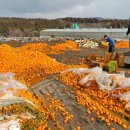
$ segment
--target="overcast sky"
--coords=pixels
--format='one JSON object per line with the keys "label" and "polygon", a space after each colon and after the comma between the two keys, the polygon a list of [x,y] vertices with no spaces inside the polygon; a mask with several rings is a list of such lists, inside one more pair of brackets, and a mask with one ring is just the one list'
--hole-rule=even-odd
{"label": "overcast sky", "polygon": [[70,17],[95,17],[114,18],[123,18],[128,19],[130,16],[130,0],[0,0],[0,16],[9,17],[17,17],[36,18],[51,18]]}

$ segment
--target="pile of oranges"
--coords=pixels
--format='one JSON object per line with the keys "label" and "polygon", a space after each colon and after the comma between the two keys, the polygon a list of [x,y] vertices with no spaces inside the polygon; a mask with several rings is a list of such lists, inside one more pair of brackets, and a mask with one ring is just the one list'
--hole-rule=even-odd
{"label": "pile of oranges", "polygon": [[54,50],[59,51],[64,51],[69,50],[73,51],[78,50],[78,46],[75,42],[68,40],[70,41],[68,41],[64,43],[58,44],[50,47]]}
{"label": "pile of oranges", "polygon": [[[73,68],[75,66],[66,65],[58,62],[46,55],[49,53],[57,52],[59,50],[61,50],[61,47],[65,49],[66,49],[67,46],[69,46],[69,48],[75,48],[75,46],[77,45],[70,41],[67,41],[67,42],[60,45],[58,45],[50,47],[46,44],[32,44],[30,43],[18,48],[13,48],[10,46],[6,44],[1,45],[0,48],[0,63],[1,67],[0,68],[0,72],[10,72],[15,73],[16,77],[16,79],[21,81],[27,84],[27,86],[33,85],[35,83],[39,82],[43,79],[48,75],[60,72],[69,68]],[[51,49],[52,48],[54,49]],[[50,49],[50,52],[49,51]]]}
{"label": "pile of oranges", "polygon": [[130,48],[129,43],[128,41],[118,41],[117,43],[116,41],[115,47],[118,48]]}
{"label": "pile of oranges", "polygon": [[57,51],[52,49],[51,46],[50,46],[46,43],[28,43],[20,47],[18,47],[18,49],[23,50],[27,50],[28,52],[28,50],[41,52],[45,54],[56,54],[59,52]]}
{"label": "pile of oranges", "polygon": [[[58,62],[46,55],[49,54],[56,54],[60,53],[65,50],[77,50],[78,48],[76,44],[72,41],[68,41],[64,43],[51,46],[46,45],[48,44],[35,44],[29,43],[21,47],[17,48],[13,48],[5,44],[0,45],[0,72],[11,72],[16,74],[15,78],[23,82],[28,86],[30,86],[44,79],[46,76],[64,71],[71,68],[75,68],[86,67],[83,65],[78,66],[72,65],[67,65]],[[121,99],[115,99],[110,95],[103,91],[99,90],[96,81],[93,80],[89,82],[90,86],[86,87],[79,85],[78,82],[85,75],[76,75],[70,72],[66,72],[60,74],[58,78],[60,81],[69,86],[73,86],[76,95],[77,103],[82,106],[86,108],[87,114],[91,115],[91,112],[95,113],[100,120],[113,130],[116,130],[112,126],[113,123],[117,124],[124,128],[128,128],[129,130],[128,122],[130,119],[130,109],[125,109],[126,101]],[[63,104],[61,104],[59,100],[55,100],[47,93],[45,100],[39,97],[35,96],[28,91],[24,90],[21,90],[14,95],[20,97],[21,97],[32,102],[36,108],[39,112],[37,112],[33,108],[29,108],[33,110],[38,117],[29,121],[25,120],[21,123],[24,130],[27,126],[27,123],[30,130],[32,126],[36,128],[36,130],[50,129],[47,124],[47,120],[51,120],[58,130],[63,130],[63,128],[56,119],[58,118],[56,114],[57,112],[61,114],[64,118],[64,123],[68,123],[69,121],[73,119],[73,115],[68,112]],[[18,105],[19,104],[13,104],[8,107],[0,108],[0,112],[15,112],[22,111]],[[130,90],[130,86],[129,88],[122,90],[116,90],[115,94],[126,92]],[[124,46],[124,44],[122,43],[116,45],[117,48]],[[27,104],[23,104],[23,108],[28,108]],[[40,116],[45,117],[45,120],[40,120]],[[80,130],[80,126],[74,129],[76,130]],[[92,116],[91,121],[94,121],[94,118]],[[17,110],[13,109],[16,108]]]}
{"label": "pile of oranges", "polygon": [[[61,104],[59,100],[54,100],[51,96],[50,94],[47,94],[46,93],[44,101],[42,98],[38,97],[37,96],[32,94],[28,91],[24,90],[20,90],[14,95],[20,97],[21,97],[33,103],[31,104],[27,102],[18,103],[16,104],[12,104],[8,106],[2,107],[0,107],[0,112],[1,116],[6,114],[7,116],[8,114],[11,116],[17,115],[19,120],[20,126],[21,124],[21,129],[24,130],[29,129],[42,130],[47,129],[45,130],[50,130],[50,128],[48,124],[48,121],[51,120],[52,124],[53,125],[54,125],[56,129],[60,130],[64,130],[62,126],[60,124],[57,119],[58,119],[59,114],[63,116],[64,122],[65,124],[69,122],[69,121],[73,119],[73,115],[70,114],[70,111],[67,111],[64,105],[62,104]],[[22,113],[28,113],[35,117],[30,119],[29,118],[25,119],[27,118],[20,117]],[[6,123],[6,118],[5,121]]]}
{"label": "pile of oranges", "polygon": [[62,53],[62,51],[70,50],[73,51],[78,50],[78,45],[74,42],[69,40],[63,43],[57,43],[56,45],[50,46],[46,43],[28,43],[18,48],[18,49],[22,50],[26,50],[29,51],[27,50],[37,51],[41,52],[45,54],[58,54]]}
{"label": "pile of oranges", "polygon": [[[31,85],[41,81],[43,79],[47,76],[51,74],[57,73],[64,70],[75,67],[79,67],[78,66],[68,65],[63,64],[56,61],[48,56],[46,55],[49,54],[54,54],[58,53],[62,50],[66,49],[68,43],[68,48],[71,49],[75,48],[75,45],[69,41],[68,42],[62,44],[62,49],[60,49],[58,45],[54,46],[51,47],[46,44],[35,44],[29,43],[23,46],[18,48],[14,48],[6,44],[1,45],[0,48],[0,54],[1,58],[0,59],[0,63],[1,67],[0,68],[0,72],[10,72],[15,73],[15,78],[20,81],[24,82],[27,86],[31,86]],[[60,130],[63,130],[62,125],[61,127],[58,121],[57,122],[58,116],[57,118],[56,112],[61,113],[61,114],[64,118],[64,123],[68,123],[73,117],[65,108],[66,107],[62,104],[61,104],[59,100],[55,100],[48,94],[47,93],[46,98],[44,101],[42,98],[35,96],[28,91],[26,90],[19,90],[18,92],[14,94],[15,96],[20,97],[33,103],[33,105],[31,105],[27,103],[13,104],[6,107],[0,108],[0,113],[7,113],[13,115],[15,111],[18,115],[22,112],[27,112],[27,111],[32,113],[37,118],[31,120],[25,119],[20,120],[21,125],[21,129],[29,129],[34,128],[38,130],[50,129],[48,125],[47,124],[48,120],[51,120],[56,128]]]}
{"label": "pile of oranges", "polygon": [[[87,87],[79,85],[78,83],[84,76],[84,74],[80,75],[76,75],[71,72],[64,72],[66,73],[62,73],[59,77],[59,80],[69,86],[71,85],[72,86],[77,89],[75,91],[78,104],[84,106],[87,110],[87,114],[95,113],[99,119],[105,123],[106,123],[107,126],[111,127],[111,123],[115,123],[123,127],[124,128],[130,128],[129,123],[128,123],[130,120],[130,112],[129,114],[130,109],[129,108],[125,109],[125,107],[127,103],[127,101],[113,98],[111,94],[109,95],[104,91],[99,90],[96,81],[92,80],[93,81],[89,81],[89,86]],[[122,90],[118,90],[114,93],[121,93],[125,91],[125,92],[130,90],[130,86],[126,89]]]}

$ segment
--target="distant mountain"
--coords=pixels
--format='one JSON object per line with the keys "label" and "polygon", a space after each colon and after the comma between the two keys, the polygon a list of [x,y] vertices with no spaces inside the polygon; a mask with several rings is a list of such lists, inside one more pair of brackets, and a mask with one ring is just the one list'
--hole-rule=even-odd
{"label": "distant mountain", "polygon": [[101,17],[97,17],[98,20],[103,20],[105,19]]}
{"label": "distant mountain", "polygon": [[102,17],[87,17],[93,19],[104,20],[104,18]]}

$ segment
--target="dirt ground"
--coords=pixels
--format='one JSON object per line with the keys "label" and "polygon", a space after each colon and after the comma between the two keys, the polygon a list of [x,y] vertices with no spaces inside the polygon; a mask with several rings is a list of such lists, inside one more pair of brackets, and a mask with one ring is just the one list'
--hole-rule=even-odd
{"label": "dirt ground", "polygon": [[[54,57],[57,61],[62,62],[66,64],[77,64],[81,63],[79,61],[79,59],[84,58],[85,58],[89,55],[87,54],[94,54],[98,56],[104,57],[104,53],[106,50],[98,48],[94,49],[95,48],[80,48],[79,50],[75,51],[65,51],[64,53],[57,55],[48,55],[51,56],[53,59]],[[129,50],[130,49],[116,49],[116,52],[125,52]]]}
{"label": "dirt ground", "polygon": [[[77,104],[75,94],[70,93],[75,89],[73,88],[69,86],[69,87],[59,82],[52,78],[54,77],[50,77],[46,79],[40,83],[42,84],[36,85],[32,88],[33,93],[37,94],[37,95],[42,97],[44,99],[45,94],[49,92],[54,99],[60,99],[61,102],[65,105],[67,109],[71,108],[72,112],[72,113],[74,116],[74,118],[67,124],[66,125],[62,123],[62,119],[63,120],[61,116],[57,119],[64,128],[66,130],[73,130],[77,125],[81,126],[81,130],[110,130],[111,127],[112,127],[116,129],[117,130],[123,130],[120,126],[113,124],[110,127],[105,125],[100,119],[99,120],[95,114],[90,114],[92,115],[86,114],[87,112],[88,111],[81,106]],[[103,57],[105,50],[101,49],[96,49],[84,48],[80,49],[82,50],[72,51],[67,51],[61,54],[57,55],[48,55],[51,57],[55,59],[59,62],[62,62],[66,64],[78,64],[82,63],[81,58],[86,58],[88,54],[95,54]],[[121,68],[119,69],[125,70],[130,69],[130,68]],[[94,122],[91,121],[91,117],[94,117]],[[54,129],[54,126],[49,125],[51,126],[51,129]],[[67,91],[64,91],[64,88],[67,88]],[[119,49],[115,51],[120,51],[120,49]],[[123,51],[127,51],[125,48]],[[51,125],[51,122],[50,123]]]}
{"label": "dirt ground", "polygon": [[[123,130],[120,126],[113,124],[112,123],[110,127],[108,126],[99,119],[96,115],[92,113],[93,114],[87,114],[87,110],[80,105],[77,104],[76,98],[75,94],[70,93],[75,90],[74,89],[74,88],[70,86],[67,86],[60,82],[56,80],[52,77],[48,77],[50,78],[47,78],[38,84],[37,84],[33,86],[32,87],[31,91],[38,96],[42,97],[44,101],[46,93],[52,94],[51,95],[54,99],[58,99],[62,102],[61,103],[65,105],[66,109],[71,109],[71,113],[74,117],[69,123],[65,124],[63,122],[63,117],[57,113],[58,117],[57,120],[60,124],[65,130],[73,130],[78,126],[82,127],[81,128],[81,130],[110,130],[111,127],[115,128],[115,130]],[[54,126],[52,124],[50,120],[49,122],[49,126],[51,129],[52,130],[56,130]],[[91,118],[92,116],[94,119],[94,121],[92,123]],[[66,92],[65,90],[66,87]]]}
{"label": "dirt ground", "polygon": [[[50,93],[53,98],[56,99],[60,99],[61,103],[65,105],[66,109],[72,109],[71,114],[75,116],[74,117],[69,123],[65,124],[63,122],[63,117],[57,113],[58,117],[57,120],[60,124],[66,130],[74,130],[75,127],[80,126],[81,126],[81,130],[110,130],[111,127],[115,128],[115,130],[123,130],[123,128],[118,125],[112,124],[110,125],[112,126],[108,126],[104,123],[94,114],[87,114],[87,109],[86,109],[81,106],[77,104],[76,97],[74,93],[73,94],[70,92],[74,91],[74,88],[70,86],[67,86],[60,82],[54,79],[55,76],[50,76],[41,82],[32,86],[31,90],[30,91],[38,96],[43,97],[41,98],[45,99],[45,95],[46,93]],[[79,64],[83,61],[81,61],[82,58],[86,58],[88,55],[89,54],[95,54],[103,57],[105,50],[101,49],[94,49],[86,48],[82,48],[82,49],[75,51],[65,51],[64,53],[56,55],[48,55],[51,57],[55,59],[56,59],[56,61],[65,63],[66,64]],[[56,130],[56,128],[52,125],[51,121],[49,121],[49,125],[51,129],[52,130]],[[123,50],[118,49],[115,51],[127,51],[127,49],[121,49]],[[130,68],[121,68],[119,69],[125,70],[129,70]],[[21,46],[21,44],[18,44],[13,47],[16,47]],[[91,118],[92,116],[95,119],[92,123]],[[66,92],[65,90],[66,87]]]}
{"label": "dirt ground", "polygon": [[[99,49],[84,48],[79,49],[81,50],[73,51],[65,51],[64,53],[57,55],[48,55],[51,57],[55,59],[59,62],[61,62],[67,64],[81,64],[79,63],[84,62],[80,59],[85,58],[89,55],[87,54],[94,54],[101,57],[104,57],[104,53],[106,50],[98,48]],[[122,71],[127,72],[129,69],[130,71],[130,65],[125,65],[125,67],[119,68],[118,69]],[[116,49],[116,52],[125,52],[129,51],[129,49]],[[130,74],[129,76],[126,72],[126,76],[129,77],[130,77]]]}

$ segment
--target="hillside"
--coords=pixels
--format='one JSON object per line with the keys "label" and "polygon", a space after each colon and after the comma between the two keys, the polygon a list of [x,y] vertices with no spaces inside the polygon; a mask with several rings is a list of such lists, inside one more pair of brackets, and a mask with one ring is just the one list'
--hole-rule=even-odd
{"label": "hillside", "polygon": [[97,28],[99,27],[108,28],[110,27],[117,28],[127,27],[128,23],[128,20],[111,19],[87,18],[75,18],[69,17],[65,18],[53,19],[42,19],[38,18],[36,19],[18,18],[14,18],[0,17],[0,36],[7,36],[5,37],[14,36],[14,37],[21,36],[25,37],[28,36],[39,36],[39,32],[43,29],[48,28],[70,28],[72,23],[76,22],[77,23],[78,23],[81,28],[88,28],[92,27]]}

